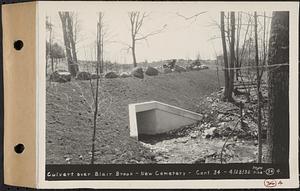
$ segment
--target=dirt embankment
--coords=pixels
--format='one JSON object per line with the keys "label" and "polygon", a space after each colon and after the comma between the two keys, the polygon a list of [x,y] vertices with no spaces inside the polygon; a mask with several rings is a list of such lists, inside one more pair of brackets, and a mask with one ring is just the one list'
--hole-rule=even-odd
{"label": "dirt embankment", "polygon": [[[96,163],[135,163],[139,162],[146,163],[152,163],[154,157],[152,153],[140,143],[129,137],[128,120],[128,104],[154,100],[180,107],[197,112],[199,112],[199,104],[203,97],[219,89],[216,71],[212,70],[203,70],[201,71],[195,71],[179,73],[173,73],[150,77],[146,76],[144,80],[133,78],[119,79],[101,79],[100,96],[100,113],[98,116],[96,148]],[[46,110],[47,114],[46,145],[46,164],[64,164],[68,163],[75,164],[86,164],[90,162],[91,155],[92,123],[93,115],[92,106],[91,86],[89,81],[78,81],[74,80],[70,82],[60,84],[54,83],[47,85],[47,101]],[[224,79],[221,75],[220,79]]]}

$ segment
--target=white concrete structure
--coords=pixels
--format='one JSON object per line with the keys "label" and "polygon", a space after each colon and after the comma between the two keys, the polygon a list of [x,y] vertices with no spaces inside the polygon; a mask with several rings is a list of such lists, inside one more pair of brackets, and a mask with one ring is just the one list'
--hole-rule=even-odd
{"label": "white concrete structure", "polygon": [[198,121],[202,119],[202,115],[197,113],[193,112],[177,107],[155,101],[149,101],[151,102],[146,102],[133,104],[129,104],[129,118],[130,136],[137,138],[139,134],[147,134],[151,135],[168,132],[168,131],[179,128],[183,126],[189,125]]}

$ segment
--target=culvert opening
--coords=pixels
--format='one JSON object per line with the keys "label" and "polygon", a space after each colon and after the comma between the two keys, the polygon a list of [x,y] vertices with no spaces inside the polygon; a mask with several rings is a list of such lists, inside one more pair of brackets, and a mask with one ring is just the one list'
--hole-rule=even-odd
{"label": "culvert opening", "polygon": [[190,125],[179,127],[181,128],[176,129],[163,133],[151,135],[147,134],[140,134],[138,140],[145,143],[150,144],[156,144],[163,141],[168,140],[174,139],[182,137],[186,137],[190,135],[193,131],[194,132],[196,127],[198,126],[199,122],[197,122],[195,123]]}
{"label": "culvert opening", "polygon": [[130,132],[130,136],[136,138],[141,141],[152,142],[158,142],[161,140],[171,139],[182,136],[185,136],[185,131],[187,126],[191,125],[196,123],[202,119],[202,115],[197,113],[174,106],[159,102],[155,101],[147,102],[133,104],[129,104],[129,112]]}

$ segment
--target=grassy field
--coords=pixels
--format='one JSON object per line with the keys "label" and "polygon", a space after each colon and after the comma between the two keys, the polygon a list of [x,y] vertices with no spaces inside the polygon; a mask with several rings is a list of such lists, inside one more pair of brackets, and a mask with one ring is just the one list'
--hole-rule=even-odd
{"label": "grassy field", "polygon": [[[179,73],[162,74],[152,77],[146,76],[143,80],[131,77],[123,79],[119,78],[113,79],[101,79],[100,96],[100,113],[98,117],[96,148],[96,163],[104,164],[109,163],[137,163],[135,162],[149,163],[153,162],[154,157],[150,150],[134,139],[130,138],[128,126],[128,104],[154,100],[180,107],[197,112],[201,112],[198,104],[207,95],[219,89],[216,70],[209,70],[194,71]],[[93,113],[91,107],[92,101],[90,81],[73,81],[66,83],[47,83],[46,113],[47,117],[46,138],[46,164],[86,164],[90,163],[91,155],[92,125]],[[223,80],[222,73],[219,79]]]}

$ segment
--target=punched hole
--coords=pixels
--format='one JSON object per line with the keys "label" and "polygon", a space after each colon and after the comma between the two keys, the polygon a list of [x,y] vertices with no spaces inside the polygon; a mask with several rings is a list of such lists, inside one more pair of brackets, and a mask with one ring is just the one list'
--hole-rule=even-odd
{"label": "punched hole", "polygon": [[23,144],[17,144],[14,148],[14,149],[17,154],[21,154],[24,150],[25,148]]}
{"label": "punched hole", "polygon": [[14,48],[19,51],[20,50],[22,49],[24,45],[22,40],[18,40],[14,42]]}

